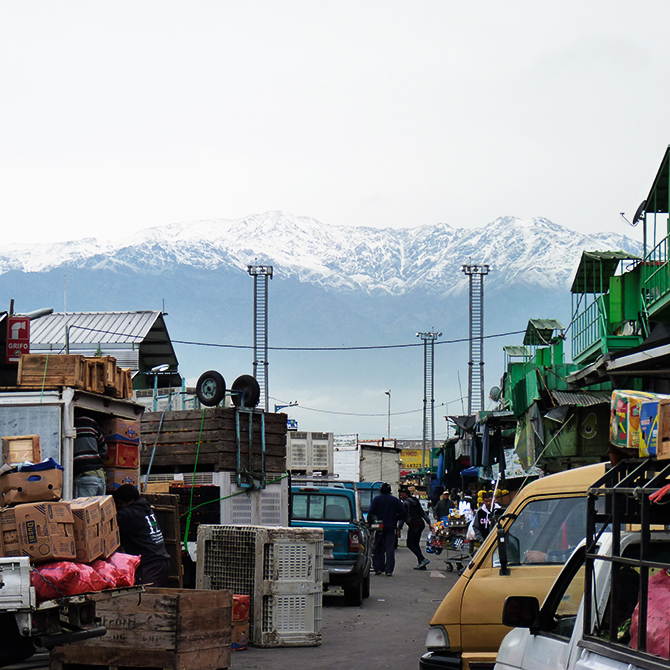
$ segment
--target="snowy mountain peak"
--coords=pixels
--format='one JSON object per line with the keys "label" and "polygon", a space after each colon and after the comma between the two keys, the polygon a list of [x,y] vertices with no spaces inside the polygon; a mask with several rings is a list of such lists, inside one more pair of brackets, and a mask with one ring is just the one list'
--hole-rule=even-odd
{"label": "snowy mountain peak", "polygon": [[569,283],[583,250],[619,249],[640,254],[642,245],[621,235],[605,234],[586,235],[569,230],[541,217],[527,219],[505,216],[477,229],[454,228],[444,223],[413,228],[395,229],[326,225],[315,219],[274,210],[235,220],[221,219],[171,224],[147,229],[119,242],[102,242],[91,238],[48,245],[26,244],[0,246],[0,271],[44,272],[63,266],[116,269],[133,272],[158,273],[167,271],[173,264],[211,269],[226,267],[245,271],[248,264],[256,262],[273,264],[276,278],[288,277],[338,290],[359,290],[373,294],[378,292],[397,295],[420,289],[444,294],[462,289],[468,281],[460,269],[465,262],[486,263],[492,268],[486,284],[492,287],[506,283],[560,287]]}

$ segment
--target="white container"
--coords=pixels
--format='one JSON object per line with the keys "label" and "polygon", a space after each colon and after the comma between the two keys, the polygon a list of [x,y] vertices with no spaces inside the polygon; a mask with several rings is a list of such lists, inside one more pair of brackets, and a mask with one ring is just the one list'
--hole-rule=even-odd
{"label": "white container", "polygon": [[260,647],[293,646],[313,646],[322,644],[323,529],[221,525],[201,525],[198,530],[196,589],[228,589],[237,595],[250,595],[249,640],[252,645]]}
{"label": "white container", "polygon": [[[288,526],[288,504],[289,498],[288,477],[283,473],[267,473],[266,478],[266,488],[250,490],[238,486],[236,473],[226,471],[211,473],[150,474],[147,482],[174,482],[197,485],[218,485],[220,493],[220,515],[219,522],[223,524],[234,524],[268,526]],[[147,480],[147,476],[143,476],[142,481]]]}
{"label": "white container", "polygon": [[287,436],[287,471],[311,475],[318,472],[324,475],[333,475],[333,433],[288,431]]}

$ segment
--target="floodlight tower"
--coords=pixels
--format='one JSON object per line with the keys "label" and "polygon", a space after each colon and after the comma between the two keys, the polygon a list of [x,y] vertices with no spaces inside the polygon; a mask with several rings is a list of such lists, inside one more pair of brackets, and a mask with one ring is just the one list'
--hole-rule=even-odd
{"label": "floodlight tower", "polygon": [[468,416],[484,408],[484,372],[483,349],[483,277],[489,273],[489,265],[476,265],[464,264],[461,269],[469,278],[470,321],[469,326],[469,366],[468,389]]}
{"label": "floodlight tower", "polygon": [[441,331],[438,333],[432,332],[417,333],[416,336],[422,338],[424,345],[424,387],[423,410],[422,460],[422,469],[427,468],[426,450],[427,439],[430,437],[431,449],[434,445],[434,397],[433,393],[434,381],[434,370],[433,366],[434,356],[434,344],[436,339],[442,335]]}
{"label": "floodlight tower", "polygon": [[273,267],[266,265],[249,265],[247,270],[254,280],[254,350],[253,375],[260,387],[260,399],[259,404],[264,407],[265,413],[269,411],[268,376],[268,346],[267,323],[268,289],[268,281],[273,275]]}

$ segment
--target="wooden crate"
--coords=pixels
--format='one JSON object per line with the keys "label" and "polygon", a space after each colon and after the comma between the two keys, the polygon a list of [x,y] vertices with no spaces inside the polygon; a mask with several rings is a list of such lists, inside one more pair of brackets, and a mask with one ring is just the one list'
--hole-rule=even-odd
{"label": "wooden crate", "polygon": [[182,552],[179,511],[179,496],[171,495],[168,488],[167,493],[156,493],[144,491],[142,495],[151,505],[160,528],[162,532],[165,546],[170,556],[170,573],[167,585],[174,588],[183,588]]}
{"label": "wooden crate", "polygon": [[87,640],[68,646],[54,648],[50,655],[50,670],[73,670],[78,665],[104,667],[163,668],[173,670],[214,670],[228,668],[230,663],[232,596],[229,590],[213,591],[182,589],[159,589],[148,587],[144,594],[119,597],[97,604],[96,610],[108,632],[105,636]]}
{"label": "wooden crate", "polygon": [[17,381],[18,387],[38,388],[60,386],[67,386],[80,389],[86,389],[86,368],[83,356],[79,355],[48,354],[25,354],[20,357],[18,369]]}
{"label": "wooden crate", "polygon": [[[181,472],[196,465],[199,471],[236,471],[237,465],[236,409],[215,407],[202,410],[188,410],[168,412],[145,412],[141,420],[141,435],[140,462],[145,473],[153,454],[152,473]],[[265,472],[284,472],[286,468],[286,414],[265,413]],[[262,468],[262,456],[261,415],[239,412],[240,423],[241,469],[260,472]],[[252,420],[251,440],[249,438],[249,416]],[[251,462],[249,457],[251,441]]]}
{"label": "wooden crate", "polygon": [[1,441],[2,447],[2,464],[16,465],[28,461],[35,463],[39,463],[42,459],[40,441],[40,435],[26,435],[22,436],[14,436],[2,437]]}

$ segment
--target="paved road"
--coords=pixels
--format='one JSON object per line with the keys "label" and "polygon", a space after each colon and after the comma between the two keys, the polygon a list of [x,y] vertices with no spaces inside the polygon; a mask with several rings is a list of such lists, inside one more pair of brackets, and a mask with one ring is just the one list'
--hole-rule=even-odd
{"label": "paved road", "polygon": [[393,578],[372,575],[371,596],[359,608],[345,607],[341,596],[325,595],[323,613],[323,644],[317,647],[263,649],[250,647],[245,650],[232,653],[231,670],[261,669],[266,670],[333,670],[337,668],[361,668],[365,670],[397,670],[418,668],[418,660],[425,650],[424,644],[428,623],[439,603],[457,579],[457,575],[446,571],[444,561],[433,555],[426,571],[413,571],[416,560],[401,542],[397,555],[397,565]]}

